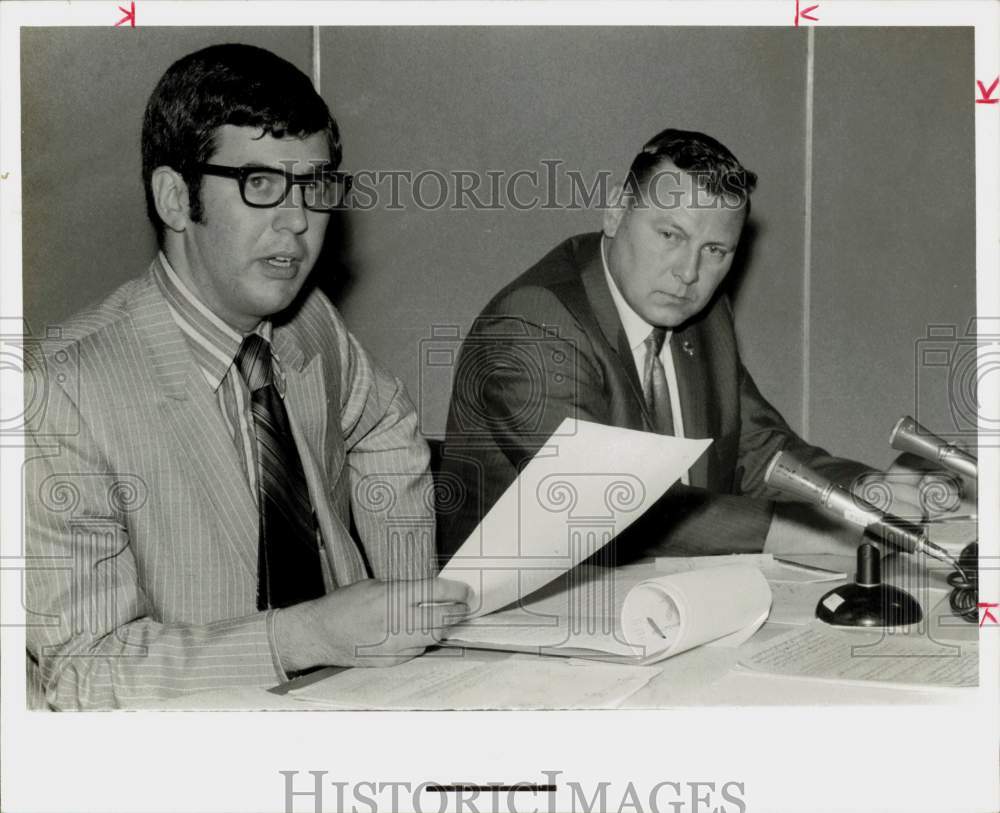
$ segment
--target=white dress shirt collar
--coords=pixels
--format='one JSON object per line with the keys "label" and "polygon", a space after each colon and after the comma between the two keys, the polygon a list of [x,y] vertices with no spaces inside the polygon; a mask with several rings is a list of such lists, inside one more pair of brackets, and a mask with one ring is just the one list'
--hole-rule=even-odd
{"label": "white dress shirt collar", "polygon": [[[609,270],[605,250],[605,237],[601,236],[601,257],[605,278],[621,322],[625,330],[637,372],[641,381],[645,364],[646,352],[645,342],[653,327],[634,311],[624,298]],[[667,330],[665,340],[659,355],[667,380],[674,427],[674,436],[684,437],[684,423],[676,372],[670,348],[672,331]],[[688,472],[681,475],[681,483],[690,484]]]}

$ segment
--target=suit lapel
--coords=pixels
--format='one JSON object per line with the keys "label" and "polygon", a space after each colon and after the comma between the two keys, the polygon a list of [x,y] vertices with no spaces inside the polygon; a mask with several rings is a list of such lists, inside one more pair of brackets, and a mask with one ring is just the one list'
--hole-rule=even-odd
{"label": "suit lapel", "polygon": [[[717,405],[708,389],[709,371],[708,344],[703,341],[697,323],[675,332],[671,336],[670,348],[678,385],[685,435],[692,438],[703,438],[712,437],[712,428],[719,425]],[[689,476],[692,485],[706,487],[709,481],[710,463],[714,466],[714,455],[711,449],[706,454],[702,455],[690,469]]]}
{"label": "suit lapel", "polygon": [[287,327],[275,330],[273,339],[285,379],[285,404],[309,489],[311,501],[321,530],[327,562],[336,585],[346,585],[366,577],[364,562],[349,530],[331,505],[330,494],[337,483],[331,483],[326,467],[319,462],[328,459],[326,454],[329,428],[328,402],[328,388],[324,380],[322,360],[317,354],[307,360],[295,338]]}
{"label": "suit lapel", "polygon": [[600,238],[592,245],[585,245],[587,252],[582,258],[583,262],[580,275],[584,291],[594,317],[606,342],[618,357],[620,368],[624,370],[628,382],[629,392],[622,394],[633,399],[643,418],[644,430],[653,431],[653,423],[647,409],[633,355],[623,326],[620,319],[608,286],[601,255]]}
{"label": "suit lapel", "polygon": [[[298,448],[307,448],[317,462],[329,461],[328,446],[330,439],[328,435],[330,391],[324,380],[321,357],[317,354],[307,358],[288,325],[275,329],[272,339],[275,353],[280,364],[285,383],[284,403],[289,414]],[[330,494],[329,466],[319,465],[315,467],[316,479],[307,474],[313,505],[317,504],[317,494]]]}
{"label": "suit lapel", "polygon": [[231,547],[249,574],[257,578],[258,513],[238,456],[221,416],[215,394],[209,388],[154,281],[148,276],[146,288],[139,296],[133,310],[133,321],[159,389],[159,405],[166,432],[183,461],[200,485],[192,494],[203,494],[214,510],[216,534]]}

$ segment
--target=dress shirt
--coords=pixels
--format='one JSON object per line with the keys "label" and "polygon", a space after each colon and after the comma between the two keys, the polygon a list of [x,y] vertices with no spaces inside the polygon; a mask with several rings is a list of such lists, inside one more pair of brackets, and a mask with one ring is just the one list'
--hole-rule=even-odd
{"label": "dress shirt", "polygon": [[[248,485],[255,502],[258,498],[256,464],[256,445],[249,390],[234,362],[244,337],[212,312],[183,282],[172,268],[165,255],[159,252],[159,265],[154,267],[154,278],[167,300],[172,317],[184,335],[199,367],[212,391],[216,394],[222,417],[245,470]],[[274,384],[280,396],[284,399],[285,383],[277,354],[272,345]],[[272,336],[272,323],[263,319],[253,331],[270,343]]]}
{"label": "dress shirt", "polygon": [[[153,271],[154,278],[165,297],[172,317],[182,332],[207,383],[216,396],[221,414],[246,475],[247,484],[255,503],[259,505],[256,441],[249,388],[234,361],[244,337],[216,315],[182,282],[161,250]],[[275,609],[267,610],[267,636],[274,666],[281,682],[288,677],[282,665],[274,627]],[[285,381],[278,356],[272,343],[273,383],[281,398],[285,397]],[[273,326],[269,320],[262,320],[253,331],[271,344]],[[320,564],[326,580],[332,579],[325,556],[320,555]],[[323,545],[322,535],[317,527],[316,536],[321,549]]]}
{"label": "dress shirt", "polygon": [[[620,320],[623,325],[639,378],[642,383],[642,372],[645,368],[646,352],[645,342],[654,327],[641,317],[626,301],[610,272],[607,262],[604,237],[601,237],[601,257],[605,278]],[[684,427],[676,375],[670,348],[672,331],[668,330],[659,357],[664,369],[669,389],[674,431],[675,437],[684,437]],[[688,475],[685,471],[681,477],[681,482],[690,485]]]}

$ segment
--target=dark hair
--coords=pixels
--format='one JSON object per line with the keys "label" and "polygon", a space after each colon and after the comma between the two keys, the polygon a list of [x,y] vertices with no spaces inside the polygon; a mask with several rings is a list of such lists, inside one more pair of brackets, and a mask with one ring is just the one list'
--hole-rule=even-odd
{"label": "dark hair", "polygon": [[255,127],[276,138],[288,136],[300,138],[326,131],[333,168],[339,166],[342,154],[338,127],[322,97],[315,91],[309,78],[289,62],[264,49],[242,44],[223,44],[209,47],[183,57],[168,68],[150,96],[145,112],[142,131],[142,172],[148,214],[161,244],[165,227],[156,210],[151,184],[152,173],[158,166],[168,166],[182,175],[188,187],[192,218],[198,223],[202,215],[200,190],[202,177],[199,165],[209,161],[216,148],[215,133],[223,125]]}
{"label": "dark hair", "polygon": [[758,180],[756,174],[742,166],[729,149],[713,138],[701,132],[667,129],[650,139],[632,161],[625,183],[625,191],[638,197],[651,181],[657,168],[665,162],[669,162],[695,179],[699,186],[712,196],[734,199],[737,206],[745,206],[749,216],[750,198]]}

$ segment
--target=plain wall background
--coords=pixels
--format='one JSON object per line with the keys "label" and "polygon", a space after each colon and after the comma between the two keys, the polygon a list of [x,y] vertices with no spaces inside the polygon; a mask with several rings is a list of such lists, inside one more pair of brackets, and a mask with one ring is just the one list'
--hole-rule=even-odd
{"label": "plain wall background", "polygon": [[864,450],[869,443],[884,445],[898,416],[906,411],[943,434],[955,428],[944,369],[923,366],[918,353],[931,325],[949,325],[963,336],[975,309],[975,187],[973,102],[967,92],[974,75],[972,30],[963,28],[827,29],[816,31],[813,228],[810,387],[811,440],[823,446]]}
{"label": "plain wall background", "polygon": [[144,109],[155,84],[169,65],[186,54],[217,42],[238,41],[271,49],[309,73],[312,35],[309,28],[233,28],[119,29],[109,28],[21,28],[21,68],[23,255],[24,320],[35,335],[141,273],[156,254],[156,236],[146,216],[141,173],[140,136]]}
{"label": "plain wall background", "polygon": [[[320,32],[321,88],[341,126],[347,171],[540,172],[549,159],[592,180],[601,171],[621,174],[644,141],[666,126],[703,130],[725,142],[760,178],[743,259],[730,278],[745,362],[765,394],[807,438],[837,452],[883,466],[893,457],[886,440],[896,416],[910,411],[941,432],[952,426],[946,381],[914,400],[922,375],[916,364],[916,345],[933,323],[964,327],[975,311],[972,29],[816,29],[812,139],[806,125],[808,29],[518,28],[324,28]],[[156,248],[141,190],[139,140],[142,111],[151,88],[172,60],[208,43],[239,40],[268,47],[308,72],[312,57],[311,29],[25,29],[22,34],[24,241],[24,315],[36,334],[144,269]],[[448,372],[426,366],[426,350],[435,328],[456,327],[462,335],[490,296],[568,235],[600,228],[600,212],[580,210],[482,211],[417,208],[403,185],[403,210],[350,211],[332,234],[327,255],[313,274],[334,297],[363,345],[407,383],[428,435],[442,434],[449,395]],[[804,257],[807,212],[812,220],[812,251]],[[426,183],[425,198],[436,198],[436,183]],[[804,196],[808,171],[814,185],[812,198]]]}

